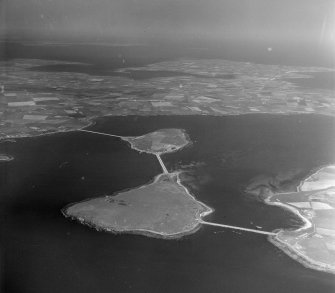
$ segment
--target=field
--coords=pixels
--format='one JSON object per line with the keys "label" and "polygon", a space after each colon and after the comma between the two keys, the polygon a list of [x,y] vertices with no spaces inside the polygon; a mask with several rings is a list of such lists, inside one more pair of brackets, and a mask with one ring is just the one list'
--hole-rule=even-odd
{"label": "field", "polygon": [[169,238],[174,238],[179,237],[197,230],[200,225],[199,221],[202,215],[212,211],[207,206],[195,200],[179,182],[177,173],[173,173],[168,175],[159,175],[153,183],[123,192],[113,196],[100,197],[68,206],[62,211],[65,215],[76,219],[81,222],[99,229],[116,233],[126,232],[140,234],[147,234],[151,236]]}

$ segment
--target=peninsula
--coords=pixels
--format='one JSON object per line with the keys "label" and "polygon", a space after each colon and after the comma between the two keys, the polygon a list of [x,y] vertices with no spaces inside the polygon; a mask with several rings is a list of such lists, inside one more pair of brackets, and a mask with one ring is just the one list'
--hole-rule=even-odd
{"label": "peninsula", "polygon": [[[258,189],[267,204],[286,208],[298,216],[304,222],[303,226],[296,230],[288,229],[280,229],[273,235],[269,236],[269,241],[278,247],[291,257],[298,261],[306,267],[331,273],[335,273],[335,165],[323,167],[300,183],[296,192],[278,193],[273,194],[271,190],[263,184]],[[253,195],[257,191],[253,182]]]}

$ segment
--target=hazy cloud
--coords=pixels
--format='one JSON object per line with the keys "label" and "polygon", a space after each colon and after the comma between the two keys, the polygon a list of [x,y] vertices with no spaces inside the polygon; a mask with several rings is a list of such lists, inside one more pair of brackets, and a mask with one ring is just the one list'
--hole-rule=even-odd
{"label": "hazy cloud", "polygon": [[2,21],[2,30],[10,33],[19,32],[24,33],[27,37],[41,34],[54,35],[75,35],[107,37],[111,36],[176,37],[190,37],[194,36],[202,38],[275,38],[284,39],[297,38],[319,40],[322,34],[324,39],[330,38],[335,25],[334,0],[184,0],[23,0],[1,0],[1,14],[6,16]]}

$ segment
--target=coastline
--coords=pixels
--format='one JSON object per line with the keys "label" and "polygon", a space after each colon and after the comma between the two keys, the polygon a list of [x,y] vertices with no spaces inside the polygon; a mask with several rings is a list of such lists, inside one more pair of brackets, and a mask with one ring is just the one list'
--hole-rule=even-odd
{"label": "coastline", "polygon": [[[96,225],[84,220],[77,217],[68,215],[66,210],[73,205],[91,200],[92,198],[86,199],[82,201],[66,205],[65,207],[61,209],[61,213],[67,218],[69,218],[96,230],[99,231],[109,232],[115,234],[131,234],[142,235],[156,238],[169,239],[178,239],[183,237],[194,233],[199,230],[202,226],[202,218],[212,213],[215,210],[200,201],[197,200],[181,182],[179,174],[182,172],[178,171],[177,172],[169,173],[172,176],[176,176],[176,183],[185,190],[186,194],[190,197],[200,205],[201,205],[204,211],[201,211],[197,220],[197,225],[196,225],[190,229],[177,233],[171,234],[155,232],[151,230],[140,229],[126,230],[120,230],[108,228],[101,228]],[[123,191],[119,191],[111,195],[105,197],[114,197],[119,195],[127,190],[137,189],[146,187],[155,183],[159,180],[161,176],[166,176],[167,174],[161,173],[155,177],[153,181],[149,182],[148,184],[142,185],[138,187],[132,188],[127,189]]]}
{"label": "coastline", "polygon": [[145,236],[158,239],[171,240],[176,240],[188,235],[190,235],[198,231],[202,227],[201,223],[200,223],[193,228],[192,229],[175,234],[171,234],[159,233],[148,230],[143,229],[125,230],[119,230],[108,228],[103,228],[99,227],[96,225],[84,220],[81,220],[76,217],[68,215],[64,210],[63,208],[61,211],[64,217],[70,219],[86,226],[100,232],[100,231],[110,233],[116,235],[128,234],[135,235]]}
{"label": "coastline", "polygon": [[[313,225],[309,220],[299,213],[298,209],[281,203],[270,202],[271,196],[265,199],[265,203],[271,205],[281,206],[281,207],[289,210],[301,218],[305,224],[300,228],[296,231],[304,230],[309,228]],[[158,234],[148,230],[120,231],[115,230],[114,233],[126,233],[139,234],[143,235],[143,233],[148,236],[162,238],[179,238],[183,236],[178,234],[176,235]],[[206,209],[200,214],[200,218],[204,217],[212,213],[214,210],[203,203],[196,200],[194,196],[192,196],[186,187],[182,183],[179,174],[181,172],[177,172],[176,182],[184,188],[186,193],[190,196]],[[270,237],[273,242],[280,242],[280,247],[286,254],[286,250],[288,255],[294,254],[299,255],[299,251],[295,251],[294,248],[279,241],[278,236]],[[297,260],[304,265],[305,259],[307,263],[313,263],[308,265],[307,267],[314,268],[313,266],[317,266],[320,270],[324,270],[321,263],[321,269],[319,263],[315,262],[312,260],[308,260],[302,255],[300,255],[301,260]],[[96,119],[110,116],[117,117],[127,117],[120,115],[121,116],[108,115],[101,117],[96,117],[87,125],[79,129],[84,129],[88,127],[92,126],[96,124]],[[73,130],[68,130],[56,132],[46,133],[41,134],[27,137],[38,137],[44,135],[49,135],[56,134],[62,132],[69,132],[78,131],[78,129]],[[298,115],[319,116],[328,116],[326,115],[312,113],[301,113]],[[246,113],[244,114],[235,114],[238,115],[262,115],[262,113]],[[317,171],[305,179],[306,180],[315,174],[319,172],[322,167],[319,167]],[[190,230],[185,232],[185,235],[193,233],[194,228]],[[275,116],[283,114],[280,114],[275,115],[270,113],[264,113],[267,115]],[[185,147],[191,143],[189,139],[187,140],[190,142],[181,148]],[[141,152],[139,149],[133,148],[135,151]],[[70,217],[65,214],[62,209],[63,216]],[[154,155],[156,152],[147,152]],[[303,181],[302,180],[298,188],[299,189]],[[201,226],[199,222],[196,227]],[[162,116],[160,115],[152,115],[155,116]],[[98,230],[97,227],[92,227]],[[225,115],[219,115],[223,117]],[[174,174],[175,172],[168,174]],[[114,232],[110,231],[106,230],[108,232]],[[155,233],[155,236],[151,235]],[[182,129],[183,133],[185,131]],[[124,139],[121,137],[122,141]],[[163,175],[160,174],[156,176]],[[165,152],[160,153],[164,154]],[[90,224],[85,223],[86,225]],[[177,149],[176,151],[181,149]],[[150,184],[145,185],[146,186]]]}
{"label": "coastline", "polygon": [[[212,114],[196,113],[184,113],[180,114],[178,113],[174,114],[168,113],[163,113],[151,115],[147,113],[141,113],[129,115],[122,115],[108,114],[101,116],[96,116],[89,118],[87,124],[81,127],[72,129],[64,130],[57,130],[49,132],[34,134],[24,134],[8,135],[1,137],[0,135],[0,143],[4,140],[10,139],[29,138],[33,138],[42,136],[57,135],[55,134],[74,132],[81,130],[86,130],[86,128],[96,125],[96,120],[111,117],[125,117],[130,116],[149,117],[172,116],[206,116],[210,117],[245,116],[250,116],[254,115],[258,116],[267,116],[265,115],[274,116],[297,116],[301,115],[305,116],[318,116],[330,118],[335,118],[335,115],[327,114],[328,113],[305,112],[301,112],[279,112],[259,112],[237,113],[231,113],[219,114],[210,113]],[[134,136],[128,136],[131,137],[136,137]]]}
{"label": "coastline", "polygon": [[287,255],[302,265],[307,268],[316,270],[329,273],[331,274],[335,274],[335,268],[320,262],[313,260],[296,250],[291,246],[286,243],[285,243],[278,238],[279,233],[283,230],[274,230],[274,232],[277,231],[277,235],[273,236],[268,236],[268,238],[269,242],[276,246],[276,247],[280,249]]}
{"label": "coastline", "polygon": [[302,191],[301,188],[305,181],[307,181],[315,175],[317,175],[321,170],[325,168],[334,165],[332,164],[324,164],[326,165],[322,165],[317,168],[316,168],[310,172],[308,176],[303,180],[300,183],[297,188],[297,192]]}
{"label": "coastline", "polygon": [[[301,227],[298,229],[294,231],[299,232],[303,230],[307,230],[307,229],[312,227],[312,223],[305,217],[299,212],[299,210],[289,205],[284,204],[279,202],[271,202],[270,200],[273,195],[271,195],[263,201],[268,205],[277,206],[278,206],[285,209],[290,211],[296,215],[301,219],[302,219],[305,224]],[[279,194],[275,194],[275,195],[279,195],[282,193],[277,193]]]}
{"label": "coastline", "polygon": [[[182,146],[170,151],[166,151],[160,152],[149,151],[138,149],[130,139],[134,138],[139,139],[140,139],[146,136],[146,133],[145,135],[137,136],[120,136],[121,139],[129,143],[131,148],[132,149],[140,153],[145,153],[155,155],[157,156],[158,155],[160,156],[169,153],[173,153],[181,150],[188,146],[192,145],[192,142],[189,137],[185,130],[186,129],[180,129],[178,128],[183,134],[187,143]],[[164,129],[160,129],[155,131],[154,132],[166,129],[165,127]]]}
{"label": "coastline", "polygon": [[[291,245],[287,243],[280,239],[280,233],[286,231],[283,229],[277,229],[273,231],[277,234],[273,236],[268,236],[268,240],[274,245],[283,251],[287,255],[304,266],[304,267],[333,274],[335,274],[335,266],[328,265],[324,263],[316,261],[307,256],[296,249]],[[281,192],[276,194],[270,195],[264,199],[264,202],[269,205],[276,206],[283,208],[290,211],[299,217],[304,223],[304,225],[298,229],[294,230],[296,232],[300,232],[306,230],[313,227],[313,225],[311,221],[300,213],[298,209],[294,207],[284,203],[272,201],[271,200],[272,197],[282,194]],[[297,188],[297,192],[301,191],[301,187],[304,183],[306,181],[316,174],[320,172],[324,168],[330,165],[326,165],[318,168],[312,173],[303,180],[300,183]]]}
{"label": "coastline", "polygon": [[[110,232],[115,234],[126,233],[142,235],[159,238],[170,239],[176,239],[193,233],[200,229],[202,218],[213,212],[214,210],[205,204],[197,200],[182,183],[179,174],[182,172],[179,171],[175,172],[158,174],[153,180],[146,184],[136,187],[124,189],[108,196],[116,196],[122,193],[130,190],[143,188],[148,186],[157,182],[161,176],[175,176],[175,182],[184,189],[185,193],[200,205],[202,209],[197,220],[197,224],[190,229],[174,234],[160,233],[149,230],[140,229],[128,230],[122,230],[102,228],[76,217],[68,215],[67,209],[72,206],[79,203],[88,201],[94,198],[89,198],[79,202],[69,204],[62,208],[61,212],[66,218],[70,218],[97,230],[98,231],[103,231]],[[183,148],[192,144],[192,142],[184,129],[177,129],[182,132],[186,143],[180,147],[171,151],[154,152],[138,149],[128,138],[143,138],[146,134],[139,136],[124,136],[100,133],[96,132],[93,133],[113,136],[117,137],[124,141],[129,143],[131,148],[132,149],[140,153],[146,153],[157,156],[178,151]],[[50,135],[65,132],[81,131],[85,132],[87,128],[96,124],[96,119],[104,117],[95,117],[88,125],[74,130],[60,131],[41,134],[27,137],[33,138],[46,135]],[[87,132],[91,132],[88,129]]]}

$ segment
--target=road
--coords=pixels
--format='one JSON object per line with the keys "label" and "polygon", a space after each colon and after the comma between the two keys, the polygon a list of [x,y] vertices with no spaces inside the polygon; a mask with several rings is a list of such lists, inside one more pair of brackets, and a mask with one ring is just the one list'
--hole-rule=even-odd
{"label": "road", "polygon": [[78,130],[78,131],[90,133],[102,135],[106,136],[117,137],[122,139],[125,137],[116,135],[111,134],[103,133],[93,131],[81,129]]}
{"label": "road", "polygon": [[169,173],[166,167],[165,166],[165,165],[162,160],[160,156],[160,154],[155,154],[163,170],[164,174],[169,174]]}
{"label": "road", "polygon": [[269,235],[276,235],[276,233],[259,230],[246,228],[235,226],[221,224],[210,222],[208,222],[201,220],[200,219],[200,223],[206,225],[215,226],[219,227],[232,229],[237,230],[245,231],[255,233]]}

